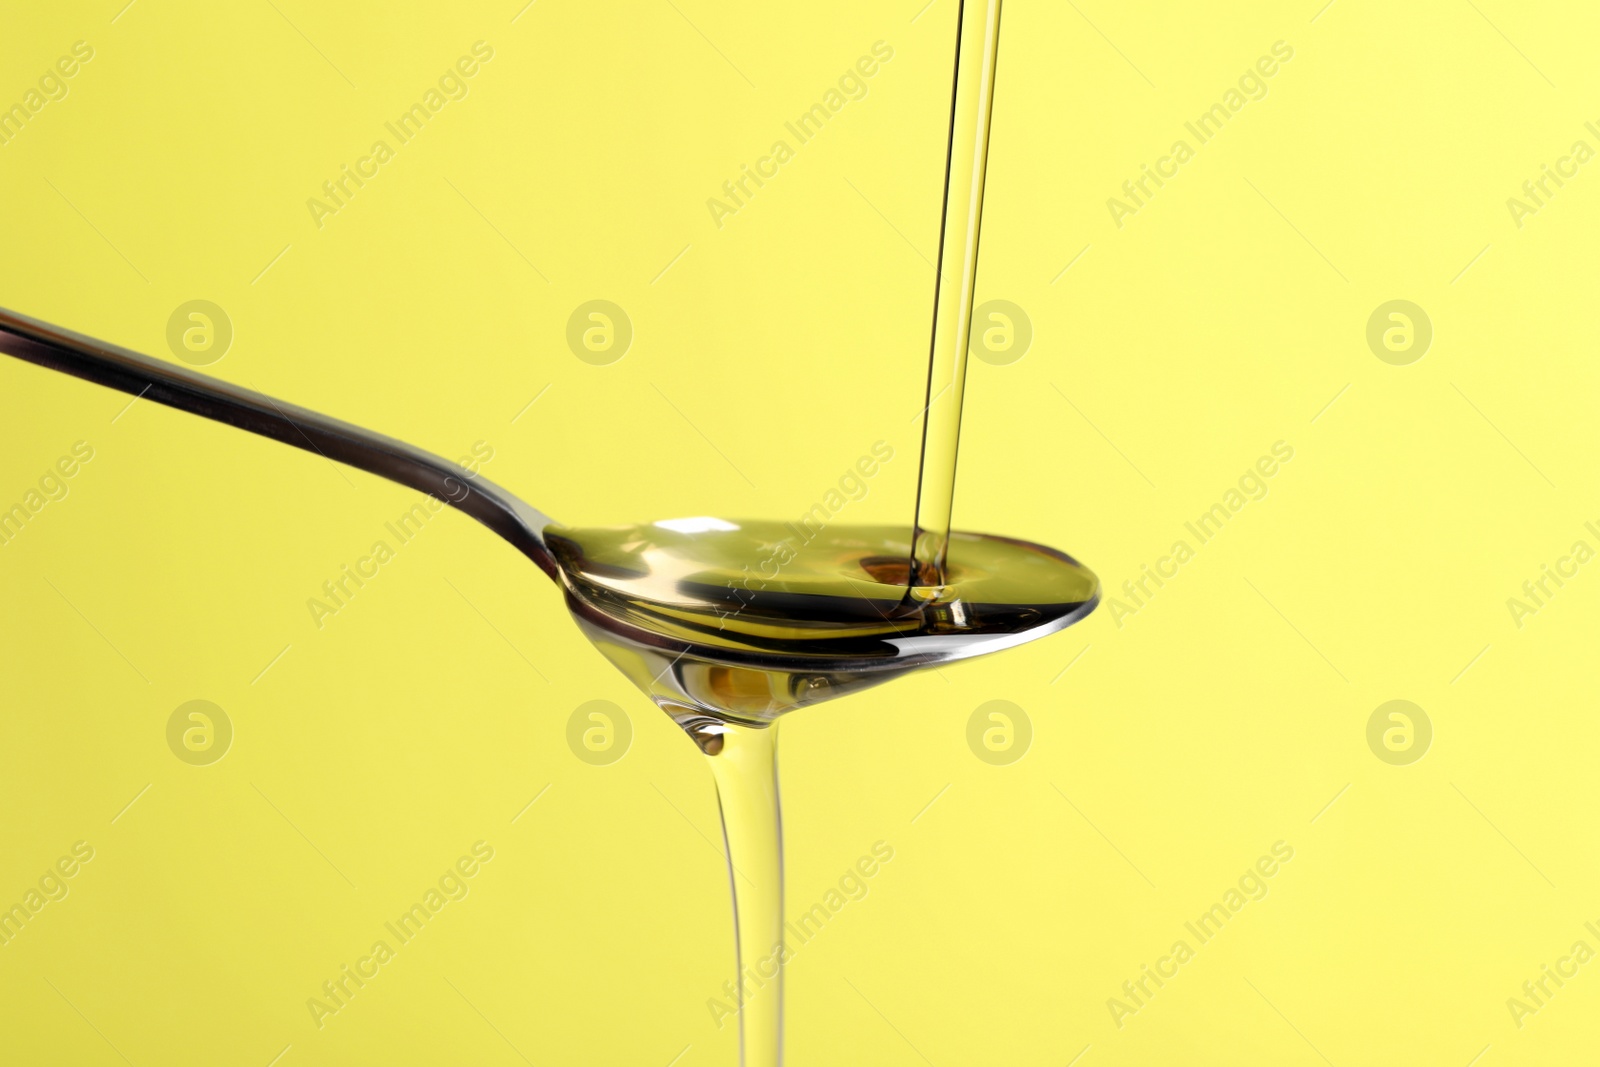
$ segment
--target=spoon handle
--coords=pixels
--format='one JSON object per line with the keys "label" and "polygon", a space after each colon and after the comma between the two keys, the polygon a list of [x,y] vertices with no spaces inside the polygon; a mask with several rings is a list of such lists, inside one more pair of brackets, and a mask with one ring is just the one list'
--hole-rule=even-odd
{"label": "spoon handle", "polygon": [[0,308],[0,351],[17,358],[282,442],[388,479],[434,497],[472,516],[529,557],[554,579],[558,569],[541,533],[553,521],[514,495],[481,476],[468,476],[459,465],[403,442],[232,384]]}

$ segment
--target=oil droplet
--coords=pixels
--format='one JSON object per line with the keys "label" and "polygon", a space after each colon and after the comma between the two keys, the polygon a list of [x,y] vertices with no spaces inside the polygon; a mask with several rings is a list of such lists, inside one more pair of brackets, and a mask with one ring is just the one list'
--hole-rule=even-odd
{"label": "oil droplet", "polygon": [[705,755],[717,757],[724,749],[726,726],[718,721],[710,719],[696,719],[682,724],[685,730]]}

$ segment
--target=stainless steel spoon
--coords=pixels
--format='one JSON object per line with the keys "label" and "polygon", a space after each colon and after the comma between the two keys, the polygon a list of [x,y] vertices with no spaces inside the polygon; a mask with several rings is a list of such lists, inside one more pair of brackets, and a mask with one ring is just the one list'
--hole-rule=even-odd
{"label": "stainless steel spoon", "polygon": [[[0,308],[0,352],[301,448],[427,493],[477,519],[522,552],[563,588],[568,609],[588,635],[638,686],[682,722],[710,714],[761,724],[799,706],[881,683],[908,671],[993,652],[1055,633],[1088,614],[1099,601],[1098,579],[1070,556],[1048,547],[993,535],[959,534],[969,579],[959,585],[959,598],[906,605],[903,578],[884,577],[881,548],[896,538],[891,528],[837,526],[809,543],[811,572],[796,562],[785,579],[756,589],[725,580],[741,559],[730,547],[784,536],[768,531],[777,524],[713,522],[715,529],[683,534],[680,521],[625,528],[565,528],[502,487],[414,446],[322,414]],[[899,565],[911,555],[906,542],[889,559]]]}

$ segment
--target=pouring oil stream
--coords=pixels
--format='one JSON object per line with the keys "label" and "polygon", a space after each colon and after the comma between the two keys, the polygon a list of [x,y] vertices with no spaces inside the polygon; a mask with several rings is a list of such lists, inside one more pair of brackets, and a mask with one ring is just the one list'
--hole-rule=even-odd
{"label": "pouring oil stream", "polygon": [[[958,28],[938,259],[915,518],[906,584],[909,604],[926,604],[950,593],[949,552],[956,467],[970,337],[1002,0],[963,0],[958,6]],[[785,930],[780,806],[776,757],[776,724],[765,729],[729,723],[717,741],[721,754],[709,757],[717,783],[735,905],[737,984],[742,1067],[779,1067],[783,1061],[783,967],[790,953]],[[739,869],[751,868],[765,884],[741,885]],[[747,995],[747,983],[762,979],[768,982]]]}
{"label": "pouring oil stream", "polygon": [[959,440],[974,301],[1001,12],[1001,0],[974,1],[970,13],[966,2],[959,5],[959,28],[946,165],[943,220],[941,225],[913,543],[911,586],[918,599],[935,599],[945,583]]}

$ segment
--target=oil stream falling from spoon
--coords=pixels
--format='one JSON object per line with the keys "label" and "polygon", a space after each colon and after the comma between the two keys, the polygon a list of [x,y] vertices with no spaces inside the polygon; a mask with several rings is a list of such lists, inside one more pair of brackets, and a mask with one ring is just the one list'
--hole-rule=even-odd
{"label": "oil stream falling from spoon", "polygon": [[[952,506],[971,322],[1002,0],[973,0],[960,3],[940,242],[915,521],[907,579],[909,603],[938,600],[947,587]],[[785,933],[781,820],[776,760],[776,725],[760,728],[734,722],[689,730],[708,754],[717,785],[734,905],[741,1060],[742,1067],[780,1067],[783,1061],[783,966],[792,950]]]}

